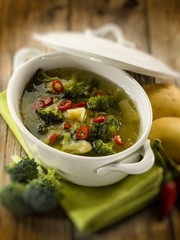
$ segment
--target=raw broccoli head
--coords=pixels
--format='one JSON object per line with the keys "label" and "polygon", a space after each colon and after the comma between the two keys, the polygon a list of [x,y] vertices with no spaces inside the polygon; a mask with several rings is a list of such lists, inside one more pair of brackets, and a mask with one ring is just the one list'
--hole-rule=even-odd
{"label": "raw broccoli head", "polygon": [[90,109],[96,111],[106,111],[108,108],[109,107],[108,96],[93,96],[95,97],[90,97],[87,102],[89,110]]}
{"label": "raw broccoli head", "polygon": [[32,208],[26,203],[23,196],[24,190],[24,185],[16,182],[9,185],[5,186],[4,186],[0,193],[0,200],[1,204],[5,206],[9,211],[18,216],[27,215],[29,215],[33,213],[34,212]]}
{"label": "raw broccoli head", "polygon": [[38,175],[38,167],[39,165],[35,162],[34,158],[24,157],[22,157],[17,163],[13,162],[6,166],[5,169],[10,175],[13,182],[14,181],[19,182],[23,182],[25,183],[37,177]]}
{"label": "raw broccoli head", "polygon": [[88,97],[91,93],[94,87],[97,87],[97,79],[94,77],[88,75],[90,74],[86,73],[79,71],[78,71],[74,73],[73,74],[71,78],[71,79],[73,82],[72,86],[68,88],[63,91],[64,97],[70,98],[83,97]]}
{"label": "raw broccoli head", "polygon": [[51,105],[45,108],[41,109],[36,109],[36,112],[39,117],[47,124],[62,122],[63,120],[63,116],[61,111],[57,108],[57,104],[52,104],[54,105]]}
{"label": "raw broccoli head", "polygon": [[98,155],[102,156],[115,154],[116,152],[113,150],[114,142],[105,143],[101,140],[100,139],[98,140],[94,140],[93,143],[94,149]]}
{"label": "raw broccoli head", "polygon": [[56,179],[53,171],[49,169],[48,173],[47,174],[43,174],[39,179],[36,179],[29,183],[26,187],[24,193],[24,198],[26,203],[36,212],[40,213],[47,212],[54,209],[59,205],[60,191],[60,185],[58,181]]}
{"label": "raw broccoli head", "polygon": [[100,140],[108,141],[112,139],[115,134],[116,134],[119,129],[121,125],[121,121],[117,119],[113,119],[109,120],[104,121],[106,122],[98,123],[93,123],[90,128],[90,133],[88,139],[92,141],[93,140],[102,139]]}

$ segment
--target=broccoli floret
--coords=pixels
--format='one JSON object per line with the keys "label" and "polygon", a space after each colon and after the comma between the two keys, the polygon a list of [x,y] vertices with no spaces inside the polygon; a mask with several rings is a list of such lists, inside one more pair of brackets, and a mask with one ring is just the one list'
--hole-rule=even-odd
{"label": "broccoli floret", "polygon": [[89,110],[90,109],[96,111],[105,111],[107,110],[109,106],[108,97],[106,96],[93,96],[95,97],[90,97],[87,102]]}
{"label": "broccoli floret", "polygon": [[41,213],[49,211],[54,209],[59,205],[60,191],[60,184],[56,178],[54,172],[56,171],[49,169],[47,174],[43,174],[39,179],[36,179],[32,181],[25,187],[24,194],[23,194],[25,202],[36,212]]}
{"label": "broccoli floret", "polygon": [[97,87],[97,81],[95,77],[89,76],[89,74],[76,71],[78,72],[73,73],[71,80],[73,81],[73,85],[72,83],[71,87],[65,89],[63,93],[65,98],[66,97],[68,98],[85,97],[90,96],[91,93],[94,87]]}
{"label": "broccoli floret", "polygon": [[47,134],[49,130],[49,125],[45,123],[42,123],[38,125],[38,132],[43,135]]}
{"label": "broccoli floret", "polygon": [[13,162],[6,166],[5,169],[10,175],[12,180],[13,181],[20,182],[24,182],[24,183],[29,181],[37,177],[39,172],[38,170],[38,166],[40,166],[35,162],[34,158],[29,158],[28,156],[26,157],[21,157],[20,160],[19,158],[17,163]]}
{"label": "broccoli floret", "polygon": [[[14,174],[14,175],[19,173],[17,172],[23,168],[23,172],[27,174],[19,179],[12,179],[16,181],[2,188],[0,192],[0,203],[3,205],[14,214],[18,216],[29,215],[35,213],[41,213],[49,211],[55,209],[59,204],[59,200],[61,196],[61,187],[60,183],[55,175],[55,170],[48,168],[47,171],[42,168],[36,164],[38,174],[35,175],[30,171],[33,170],[31,164],[34,160],[27,157],[23,158],[17,156],[13,156],[13,160],[18,161],[15,165],[13,164],[13,171],[17,165],[23,161],[25,162],[31,161],[30,165],[24,165],[26,166],[21,165],[19,169]],[[30,174],[30,178],[26,175]],[[20,180],[22,182],[16,182]],[[12,168],[11,166],[8,170]],[[10,172],[8,171],[11,174],[12,169]],[[21,175],[21,171],[19,174]]]}
{"label": "broccoli floret", "polygon": [[52,104],[54,105],[51,105],[45,108],[41,109],[36,109],[36,111],[35,111],[40,118],[46,123],[44,124],[48,124],[62,122],[63,118],[62,112],[57,108],[57,104]]}
{"label": "broccoli floret", "polygon": [[105,143],[101,140],[100,139],[98,140],[93,141],[94,150],[96,151],[98,155],[102,156],[115,154],[116,152],[113,150],[114,142]]}
{"label": "broccoli floret", "polygon": [[100,139],[104,141],[108,141],[112,139],[112,137],[116,134],[119,129],[121,125],[121,121],[117,119],[113,119],[109,120],[104,121],[106,122],[98,123],[93,123],[90,128],[90,133],[88,139],[92,141],[93,140]]}
{"label": "broccoli floret", "polygon": [[34,212],[32,208],[26,203],[23,196],[24,190],[24,185],[20,183],[16,182],[14,182],[9,185],[5,186],[4,186],[0,193],[0,203],[6,207],[9,211],[18,216],[27,215],[29,215],[33,213]]}

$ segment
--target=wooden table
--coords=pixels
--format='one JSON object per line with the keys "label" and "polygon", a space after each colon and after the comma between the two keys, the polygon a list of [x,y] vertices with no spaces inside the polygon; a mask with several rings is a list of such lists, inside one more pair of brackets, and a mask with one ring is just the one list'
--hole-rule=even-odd
{"label": "wooden table", "polygon": [[[175,69],[180,69],[180,1],[176,0],[98,0],[96,1],[90,0],[0,0],[0,91],[5,90],[13,70],[12,63],[14,54],[19,48],[26,47],[36,47],[42,51],[46,49],[33,40],[31,36],[33,32],[44,32],[52,30],[63,31],[63,30],[84,31],[87,27],[92,28],[96,28],[106,23],[116,23],[121,27],[127,40],[135,42],[137,48],[150,53],[162,60]],[[14,217],[2,207],[0,209],[0,239],[7,240],[81,240],[127,240],[158,240],[176,240],[180,239],[180,229],[179,225],[180,217],[180,212],[178,204],[170,216],[161,222],[157,216],[158,208],[158,204],[155,203],[134,215],[107,228],[91,235],[83,235],[78,232],[62,210],[58,214],[47,215],[43,217],[38,216],[25,218],[19,220]],[[11,161],[11,155],[16,154],[24,154],[22,148],[0,115],[0,185],[10,182],[8,176],[4,171],[4,166]],[[136,74],[132,74],[136,79],[142,83],[146,83],[160,80]]]}

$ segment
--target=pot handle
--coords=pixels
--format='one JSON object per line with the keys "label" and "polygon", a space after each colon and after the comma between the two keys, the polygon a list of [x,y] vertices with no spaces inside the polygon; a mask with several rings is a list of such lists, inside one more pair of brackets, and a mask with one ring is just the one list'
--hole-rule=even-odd
{"label": "pot handle", "polygon": [[135,47],[135,43],[129,41],[125,39],[124,35],[121,28],[117,25],[113,23],[108,23],[99,28],[95,29],[89,29],[89,28],[85,30],[85,34],[88,35],[95,36],[102,35],[104,36],[110,33],[111,34],[113,35],[117,43],[122,44],[129,47]]}
{"label": "pot handle", "polygon": [[153,165],[155,160],[153,152],[150,146],[150,141],[148,140],[147,139],[144,145],[141,150],[140,154],[143,157],[141,161],[134,163],[122,163],[124,162],[116,163],[108,164],[108,165],[98,168],[96,174],[97,172],[97,175],[103,176],[111,172],[122,172],[128,174],[132,174],[134,175],[143,173],[150,169]]}
{"label": "pot handle", "polygon": [[19,50],[15,53],[13,61],[13,66],[14,70],[15,70],[24,63],[29,60],[35,57],[42,55],[44,55],[44,53],[36,49],[32,48],[23,48]]}

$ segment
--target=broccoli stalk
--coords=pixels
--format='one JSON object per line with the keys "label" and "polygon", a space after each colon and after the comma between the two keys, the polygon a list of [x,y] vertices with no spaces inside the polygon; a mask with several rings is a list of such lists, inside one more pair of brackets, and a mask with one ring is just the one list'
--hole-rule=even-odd
{"label": "broccoli stalk", "polygon": [[63,120],[63,116],[61,111],[57,108],[57,104],[52,104],[54,105],[51,105],[45,108],[41,109],[36,109],[36,111],[35,111],[38,116],[47,124],[62,122]]}
{"label": "broccoli stalk", "polygon": [[41,69],[40,68],[37,72],[37,80],[41,82],[50,82],[55,80],[59,80],[59,78],[57,77],[51,77],[45,74],[45,72]]}
{"label": "broccoli stalk", "polygon": [[92,141],[93,140],[95,140],[100,139],[104,141],[108,141],[112,139],[115,134],[116,134],[119,129],[121,125],[121,121],[117,119],[112,119],[110,120],[106,120],[105,122],[99,123],[93,123],[90,128],[90,133],[88,139]]}
{"label": "broccoli stalk", "polygon": [[98,140],[93,141],[94,150],[98,153],[97,154],[101,155],[99,156],[111,155],[116,153],[113,149],[114,143],[113,141],[106,143],[105,143],[101,140],[100,139]]}
{"label": "broccoli stalk", "polygon": [[34,158],[24,157],[20,157],[16,156],[15,158],[14,156],[14,162],[11,162],[9,165],[5,166],[5,170],[9,173],[12,180],[13,181],[18,182],[22,182],[26,183],[31,180],[38,177],[39,169],[38,171],[38,166],[37,162],[35,162]]}

